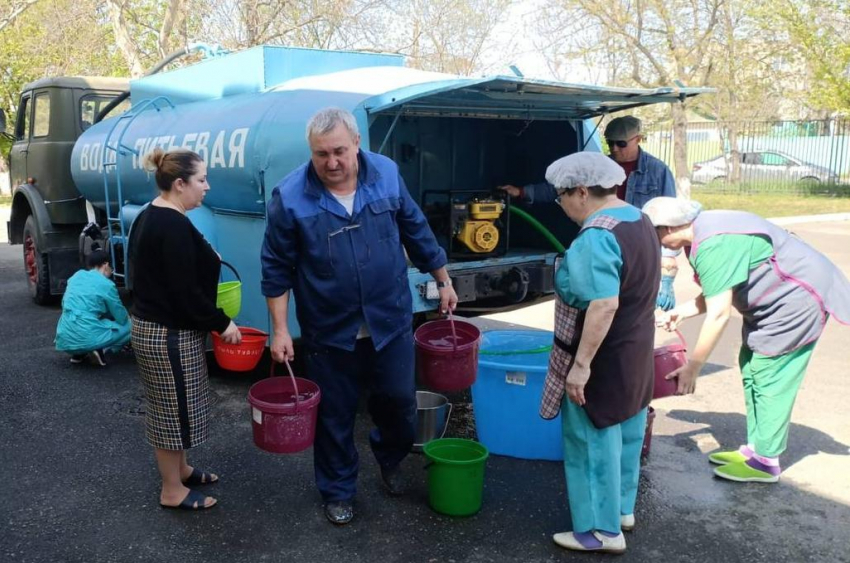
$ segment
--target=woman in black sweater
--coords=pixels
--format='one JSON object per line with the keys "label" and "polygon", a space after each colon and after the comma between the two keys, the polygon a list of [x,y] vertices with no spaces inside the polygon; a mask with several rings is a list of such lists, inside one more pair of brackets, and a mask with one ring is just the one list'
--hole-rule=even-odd
{"label": "woman in black sweater", "polygon": [[187,487],[215,483],[219,477],[194,468],[188,464],[185,450],[201,444],[207,437],[209,409],[209,388],[204,344],[207,331],[219,332],[226,342],[233,344],[241,342],[240,330],[216,305],[217,286],[220,269],[220,257],[185,215],[186,211],[201,206],[208,187],[205,162],[196,153],[186,150],[164,151],[158,148],[145,157],[145,168],[154,173],[160,193],[134,222],[129,241],[129,263],[134,291],[132,341],[146,395],[146,438],[153,447],[162,482],[160,502],[163,507],[194,510],[212,507],[217,501]]}

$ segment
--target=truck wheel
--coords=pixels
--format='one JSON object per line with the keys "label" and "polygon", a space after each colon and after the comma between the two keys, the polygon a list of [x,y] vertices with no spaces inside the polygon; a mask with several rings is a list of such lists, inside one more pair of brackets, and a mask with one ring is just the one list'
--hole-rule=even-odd
{"label": "truck wheel", "polygon": [[37,229],[34,217],[30,215],[26,220],[23,231],[23,255],[25,271],[29,292],[34,302],[40,305],[46,305],[54,300],[50,293],[50,286],[47,254],[39,251],[36,237]]}

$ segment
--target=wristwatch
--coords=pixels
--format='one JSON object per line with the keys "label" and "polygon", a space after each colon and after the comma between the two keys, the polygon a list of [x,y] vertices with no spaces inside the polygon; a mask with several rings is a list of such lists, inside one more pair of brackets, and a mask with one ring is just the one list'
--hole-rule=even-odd
{"label": "wristwatch", "polygon": [[437,281],[436,284],[437,288],[440,289],[453,286],[452,285],[452,283],[450,279],[449,279],[445,281]]}

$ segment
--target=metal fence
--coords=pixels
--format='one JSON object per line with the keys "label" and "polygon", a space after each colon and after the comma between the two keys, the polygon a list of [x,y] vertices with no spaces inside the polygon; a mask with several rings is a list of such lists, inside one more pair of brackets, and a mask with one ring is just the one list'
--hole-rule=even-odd
{"label": "metal fence", "polygon": [[[831,119],[814,121],[726,122],[689,123],[686,130],[688,169],[693,189],[705,192],[723,192],[748,193],[771,192],[840,195],[850,197],[850,119]],[[642,147],[664,161],[674,170],[672,127],[649,129]]]}

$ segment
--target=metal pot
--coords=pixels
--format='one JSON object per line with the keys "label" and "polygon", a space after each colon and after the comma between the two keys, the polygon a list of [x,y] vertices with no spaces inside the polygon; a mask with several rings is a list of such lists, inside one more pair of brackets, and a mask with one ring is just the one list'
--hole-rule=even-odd
{"label": "metal pot", "polygon": [[416,391],[417,413],[416,437],[413,447],[414,451],[421,451],[423,445],[432,440],[443,437],[451,414],[452,406],[444,395],[426,391]]}

